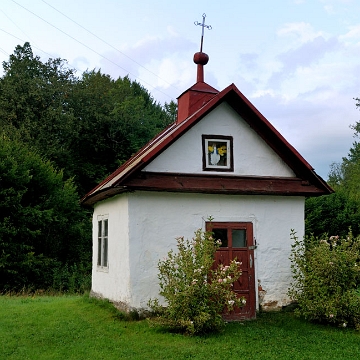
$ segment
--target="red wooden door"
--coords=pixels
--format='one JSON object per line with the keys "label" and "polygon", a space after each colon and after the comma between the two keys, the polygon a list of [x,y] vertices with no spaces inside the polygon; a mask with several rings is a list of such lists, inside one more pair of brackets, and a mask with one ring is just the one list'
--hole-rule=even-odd
{"label": "red wooden door", "polygon": [[245,297],[246,301],[246,305],[241,308],[237,308],[231,313],[224,313],[223,317],[228,320],[238,320],[255,318],[256,312],[255,289],[254,248],[253,228],[252,223],[248,222],[243,223],[229,222],[210,222],[206,224],[206,230],[214,232],[214,238],[221,240],[222,244],[215,255],[215,259],[214,266],[218,266],[218,264],[229,265],[230,261],[236,258],[241,263],[242,274],[237,282],[235,282],[233,289],[239,297]]}

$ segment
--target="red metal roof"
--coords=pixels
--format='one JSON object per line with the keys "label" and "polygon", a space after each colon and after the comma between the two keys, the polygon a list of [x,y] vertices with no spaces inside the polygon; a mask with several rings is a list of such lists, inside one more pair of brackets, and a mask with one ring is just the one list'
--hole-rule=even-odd
{"label": "red metal roof", "polygon": [[249,125],[282,159],[294,172],[298,178],[303,181],[307,181],[318,189],[320,194],[328,194],[334,191],[331,188],[321,177],[317,175],[312,167],[297,151],[273,126],[254,106],[237,88],[233,83],[219,93],[215,93],[206,104],[201,107],[191,115],[179,123],[176,122],[167,127],[126,162],[86,195],[81,200],[84,205],[90,205],[121,192],[128,190],[125,184],[136,173],[137,173],[147,165],[206,115],[223,102],[227,102]]}

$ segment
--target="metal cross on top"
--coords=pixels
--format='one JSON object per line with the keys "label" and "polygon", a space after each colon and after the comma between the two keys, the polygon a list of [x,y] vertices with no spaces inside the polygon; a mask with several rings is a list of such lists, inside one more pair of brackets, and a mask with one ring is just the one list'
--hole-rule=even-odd
{"label": "metal cross on top", "polygon": [[206,15],[205,13],[202,15],[203,19],[202,23],[200,23],[197,21],[194,22],[195,25],[200,25],[202,28],[201,44],[200,48],[200,52],[202,52],[203,42],[204,32],[204,28],[206,28],[210,30],[212,29],[211,25],[205,25],[205,21]]}

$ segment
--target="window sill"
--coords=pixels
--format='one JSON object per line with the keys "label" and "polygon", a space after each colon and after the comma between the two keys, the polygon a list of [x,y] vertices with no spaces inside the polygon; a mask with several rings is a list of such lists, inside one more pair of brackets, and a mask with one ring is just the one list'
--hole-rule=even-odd
{"label": "window sill", "polygon": [[108,266],[106,267],[101,266],[97,266],[97,269],[96,270],[100,272],[104,272],[107,273],[109,272],[109,268]]}

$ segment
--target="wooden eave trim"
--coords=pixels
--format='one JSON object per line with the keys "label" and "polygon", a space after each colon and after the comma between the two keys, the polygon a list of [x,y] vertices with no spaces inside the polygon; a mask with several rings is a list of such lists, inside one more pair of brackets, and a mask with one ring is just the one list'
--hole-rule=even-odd
{"label": "wooden eave trim", "polygon": [[206,175],[163,173],[141,172],[121,183],[129,190],[163,191],[174,192],[207,193],[212,194],[244,194],[248,195],[252,194],[261,195],[275,195],[316,196],[322,195],[330,193],[326,189],[317,187],[305,180],[298,178],[276,177],[242,176],[236,176]]}
{"label": "wooden eave trim", "polygon": [[129,191],[130,190],[125,187],[113,187],[109,188],[106,188],[106,189],[95,192],[82,200],[81,199],[81,204],[85,207],[91,207],[96,203],[107,199],[119,194]]}

